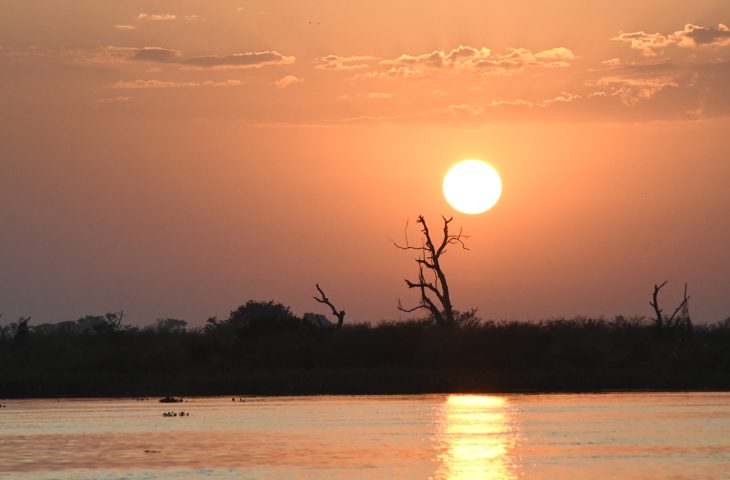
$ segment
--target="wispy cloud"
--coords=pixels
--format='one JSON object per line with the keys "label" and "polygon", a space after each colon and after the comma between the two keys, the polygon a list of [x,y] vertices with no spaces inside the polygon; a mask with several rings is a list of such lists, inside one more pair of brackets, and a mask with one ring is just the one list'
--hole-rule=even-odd
{"label": "wispy cloud", "polygon": [[204,69],[216,69],[257,68],[268,65],[281,65],[295,63],[295,57],[285,56],[275,51],[248,52],[225,55],[209,55],[186,57],[178,50],[151,46],[140,48],[118,47],[109,46],[90,51],[76,52],[81,61],[88,63],[103,63],[142,62],[179,65]]}
{"label": "wispy cloud", "polygon": [[247,52],[221,56],[217,55],[200,56],[185,58],[181,58],[177,63],[205,68],[234,68],[259,67],[264,65],[283,64],[289,64],[294,63],[295,58],[285,56],[275,51],[263,51],[259,52]]}
{"label": "wispy cloud", "polygon": [[394,97],[395,96],[393,93],[381,92],[371,92],[369,93],[368,94],[368,98],[373,99],[389,99]]}
{"label": "wispy cloud", "polygon": [[101,98],[96,100],[94,104],[94,108],[101,108],[105,106],[116,104],[123,104],[128,102],[133,98],[128,96],[114,96],[116,97]]}
{"label": "wispy cloud", "polygon": [[136,16],[138,20],[149,21],[172,21],[177,19],[177,15],[173,14],[165,14],[153,13],[155,14],[147,13],[140,13]]}
{"label": "wispy cloud", "polygon": [[678,78],[672,75],[663,75],[642,77],[638,77],[627,75],[614,75],[601,78],[592,84],[597,87],[601,87],[604,92],[610,95],[619,97],[624,104],[632,107],[642,101],[648,100],[654,97],[661,91],[670,87],[679,87]]}
{"label": "wispy cloud", "polygon": [[111,85],[114,89],[154,89],[177,88],[213,87],[232,87],[239,86],[243,83],[239,80],[235,80],[213,81],[211,80],[199,82],[193,82],[150,80],[140,80],[130,81],[118,81]]}
{"label": "wispy cloud", "polygon": [[677,46],[683,48],[692,48],[710,46],[723,46],[730,45],[730,28],[721,23],[714,27],[704,27],[691,24],[686,24],[683,29],[668,34],[656,33],[648,33],[643,31],[631,32],[621,32],[611,40],[629,43],[631,48],[639,51],[645,56],[656,56],[658,52],[670,46]]}
{"label": "wispy cloud", "polygon": [[296,84],[303,82],[304,80],[300,78],[293,75],[286,75],[286,76],[274,82],[274,83],[277,88],[284,89]]}
{"label": "wispy cloud", "polygon": [[[525,48],[510,48],[503,52],[496,53],[486,47],[474,47],[461,45],[451,50],[435,50],[429,53],[417,54],[404,54],[392,59],[382,59],[377,64],[377,68],[357,76],[357,78],[398,77],[403,78],[438,72],[465,71],[488,74],[506,75],[521,71],[529,67],[567,67],[575,57],[571,49],[560,47],[534,52]],[[336,58],[329,63],[322,63],[336,70],[339,65]],[[335,56],[329,56],[322,59],[327,59]]]}
{"label": "wispy cloud", "polygon": [[372,56],[348,56],[328,55],[326,56],[317,58],[314,61],[315,68],[327,70],[340,71],[346,71],[362,69],[370,67],[372,62],[380,59]]}
{"label": "wispy cloud", "polygon": [[136,26],[128,24],[116,24],[118,25],[114,25],[114,28],[118,30],[136,30],[137,28]]}

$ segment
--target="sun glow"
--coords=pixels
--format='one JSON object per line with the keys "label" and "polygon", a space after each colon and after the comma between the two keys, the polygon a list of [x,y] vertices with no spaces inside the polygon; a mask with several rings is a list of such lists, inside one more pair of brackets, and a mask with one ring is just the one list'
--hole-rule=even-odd
{"label": "sun glow", "polygon": [[510,455],[517,434],[513,429],[508,402],[504,397],[477,395],[450,395],[444,404],[440,420],[442,425],[440,436],[443,452],[440,456],[441,464],[436,477],[452,480],[512,480],[516,477],[512,471]]}
{"label": "sun glow", "polygon": [[499,173],[491,166],[479,160],[464,160],[453,166],[447,173],[443,181],[443,190],[446,200],[454,209],[467,214],[477,214],[485,212],[494,206],[500,198],[502,190],[502,183]]}

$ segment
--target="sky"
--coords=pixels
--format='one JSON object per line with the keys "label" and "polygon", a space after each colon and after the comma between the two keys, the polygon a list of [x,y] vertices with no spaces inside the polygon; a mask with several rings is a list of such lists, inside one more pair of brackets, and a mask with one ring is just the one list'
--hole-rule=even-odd
{"label": "sky", "polygon": [[[468,250],[451,249],[443,259],[455,307],[492,320],[653,314],[649,302],[654,284],[669,280],[659,299],[669,312],[680,303],[684,281],[689,284],[690,312],[696,322],[715,322],[730,316],[730,4],[726,0],[670,1],[389,1],[343,2],[339,0],[221,1],[0,0],[0,308],[4,323],[30,314],[33,323],[56,322],[123,309],[132,324],[148,324],[157,318],[176,317],[201,326],[210,315],[223,316],[248,300],[280,300],[296,313],[329,311],[312,299],[317,281],[350,322],[407,319],[395,306],[419,300],[403,281],[417,274],[411,254],[394,248],[408,227],[411,242],[419,238],[414,219],[421,213],[436,231],[444,214],[467,235]],[[503,178],[500,203],[482,215],[455,213],[441,195],[442,176],[458,161],[474,157],[492,164]]]}

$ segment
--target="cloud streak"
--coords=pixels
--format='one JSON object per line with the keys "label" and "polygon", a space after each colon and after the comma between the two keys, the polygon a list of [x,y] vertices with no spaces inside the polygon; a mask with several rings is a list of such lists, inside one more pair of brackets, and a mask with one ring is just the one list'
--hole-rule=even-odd
{"label": "cloud streak", "polygon": [[243,83],[239,80],[234,80],[214,81],[210,80],[199,82],[164,81],[156,80],[140,80],[130,81],[117,81],[110,86],[116,89],[156,89],[179,88],[214,87],[232,87],[239,86]]}
{"label": "cloud streak", "polygon": [[339,71],[348,71],[369,68],[372,62],[380,59],[372,56],[348,56],[328,55],[326,56],[317,58],[314,61],[315,68],[324,70]]}
{"label": "cloud streak", "polygon": [[[486,47],[476,47],[461,45],[451,50],[437,50],[421,54],[404,54],[392,59],[384,59],[377,61],[372,70],[356,76],[356,78],[398,77],[403,78],[419,76],[431,73],[445,72],[469,72],[496,75],[509,75],[531,67],[544,68],[567,67],[576,57],[569,48],[560,47],[534,52],[525,48],[511,48],[501,52],[494,52]],[[365,68],[368,61],[378,59],[373,57],[339,57],[332,55],[319,59],[318,68],[338,70]],[[362,59],[358,62],[344,63],[343,58]]]}
{"label": "cloud streak", "polygon": [[284,89],[296,84],[303,82],[304,80],[293,75],[286,75],[286,76],[278,80],[274,83],[277,88]]}
{"label": "cloud streak", "polygon": [[292,56],[285,56],[275,51],[244,52],[226,55],[206,55],[186,57],[178,50],[151,46],[139,48],[119,47],[110,46],[82,53],[80,58],[87,63],[104,63],[141,62],[178,65],[203,69],[224,69],[257,68],[269,65],[281,65],[292,64],[296,59]]}
{"label": "cloud streak", "polygon": [[621,32],[611,40],[628,43],[632,49],[640,51],[642,55],[650,57],[655,56],[664,49],[671,46],[676,46],[682,48],[713,47],[730,45],[730,28],[721,23],[714,27],[704,27],[691,24],[686,24],[683,29],[669,34],[655,33],[648,33],[643,31],[631,32]]}
{"label": "cloud streak", "polygon": [[144,13],[140,13],[136,16],[138,20],[147,21],[157,21],[155,22],[164,21],[172,21],[177,19],[177,15],[173,14],[156,14]]}

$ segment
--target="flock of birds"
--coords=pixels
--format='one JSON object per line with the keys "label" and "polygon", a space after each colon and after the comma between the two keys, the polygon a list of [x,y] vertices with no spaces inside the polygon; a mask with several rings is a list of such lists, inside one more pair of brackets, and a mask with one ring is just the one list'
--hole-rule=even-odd
{"label": "flock of birds", "polygon": [[180,411],[179,413],[174,411],[168,411],[163,413],[163,417],[185,417],[190,415],[190,413],[188,412]]}

